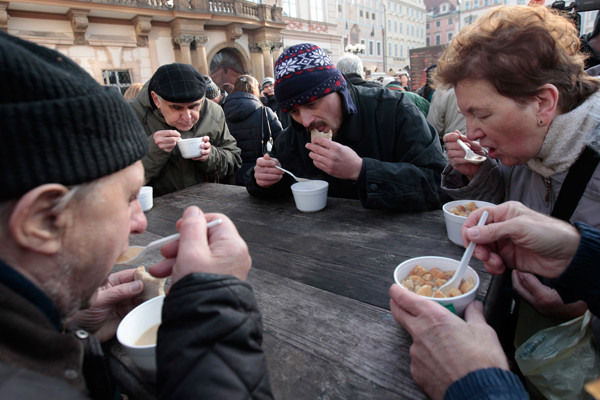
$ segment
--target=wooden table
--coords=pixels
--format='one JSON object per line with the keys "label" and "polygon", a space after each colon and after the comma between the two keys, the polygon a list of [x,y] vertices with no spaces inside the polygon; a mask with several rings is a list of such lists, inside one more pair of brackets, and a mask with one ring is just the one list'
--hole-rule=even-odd
{"label": "wooden table", "polygon": [[[197,205],[205,212],[220,212],[232,219],[248,245],[254,264],[247,281],[252,285],[263,315],[265,348],[273,391],[276,399],[426,399],[411,377],[409,349],[412,338],[393,320],[389,307],[389,288],[393,281],[393,271],[398,264],[409,258],[426,255],[444,256],[459,259],[464,250],[447,240],[442,210],[417,213],[396,213],[362,208],[359,201],[329,198],[326,209],[316,213],[302,213],[296,209],[292,198],[278,202],[263,201],[250,196],[244,187],[206,183],[154,199],[154,208],[147,213],[148,229],[144,234],[131,236],[131,244],[145,244],[150,241],[176,232],[175,223],[187,206]],[[490,277],[477,259],[470,262],[478,271],[482,280],[478,298],[483,301],[490,288]]]}

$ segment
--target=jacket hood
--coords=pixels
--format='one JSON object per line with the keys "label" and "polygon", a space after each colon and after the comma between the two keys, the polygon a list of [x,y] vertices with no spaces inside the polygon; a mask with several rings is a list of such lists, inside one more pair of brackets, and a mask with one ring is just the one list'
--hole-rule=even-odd
{"label": "jacket hood", "polygon": [[227,120],[234,121],[232,122],[242,121],[246,119],[258,109],[262,108],[263,105],[259,99],[251,93],[243,92],[235,92],[229,95],[228,95],[223,105],[223,107]]}

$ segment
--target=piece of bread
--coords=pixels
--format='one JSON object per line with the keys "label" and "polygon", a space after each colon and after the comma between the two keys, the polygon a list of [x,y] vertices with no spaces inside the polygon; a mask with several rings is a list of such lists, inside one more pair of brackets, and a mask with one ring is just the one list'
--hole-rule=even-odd
{"label": "piece of bread", "polygon": [[158,278],[154,277],[147,272],[145,266],[140,266],[134,270],[134,279],[142,281],[144,288],[142,292],[136,297],[142,301],[145,301],[160,295],[164,295],[165,291],[164,287],[167,278]]}
{"label": "piece of bread", "polygon": [[332,139],[332,134],[331,130],[327,132],[321,132],[316,129],[312,129],[314,130],[311,130],[311,143],[314,143],[315,138],[320,137],[322,137],[328,139]]}

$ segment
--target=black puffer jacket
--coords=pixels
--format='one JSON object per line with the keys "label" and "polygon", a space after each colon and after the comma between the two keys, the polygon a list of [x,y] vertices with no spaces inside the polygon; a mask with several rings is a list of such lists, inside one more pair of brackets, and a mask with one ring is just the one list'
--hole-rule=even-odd
{"label": "black puffer jacket", "polygon": [[268,130],[270,125],[272,139],[275,140],[282,131],[282,127],[275,113],[269,107],[264,107],[260,100],[251,93],[243,92],[235,92],[227,97],[223,107],[226,118],[226,122],[231,133],[237,141],[237,146],[241,149],[242,165],[235,175],[235,184],[245,186],[248,180],[246,172],[254,166],[257,158],[263,156],[263,147],[262,140],[268,140],[269,136]]}
{"label": "black puffer jacket", "polygon": [[157,374],[160,399],[255,399],[259,400],[272,398],[265,357],[262,348],[262,319],[252,290],[249,284],[231,276],[194,273],[186,276],[174,285],[165,299],[162,312],[163,319],[158,334],[157,359],[158,369]]}

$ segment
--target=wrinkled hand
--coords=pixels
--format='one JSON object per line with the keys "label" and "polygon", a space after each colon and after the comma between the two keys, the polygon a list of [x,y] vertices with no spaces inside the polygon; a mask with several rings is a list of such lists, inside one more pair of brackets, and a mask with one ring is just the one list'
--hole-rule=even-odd
{"label": "wrinkled hand", "polygon": [[481,155],[485,155],[484,148],[474,141],[469,141],[465,135],[463,135],[458,131],[447,133],[443,136],[443,140],[445,143],[449,164],[458,172],[467,177],[471,181],[481,166],[480,165],[471,163],[464,159],[465,152],[457,142],[459,138],[466,144],[476,153]]}
{"label": "wrinkled hand", "polygon": [[258,158],[254,167],[254,176],[258,186],[266,188],[271,186],[278,182],[282,179],[284,172],[274,167],[277,166],[282,166],[277,159],[270,157],[267,153],[262,157]]}
{"label": "wrinkled hand", "polygon": [[[578,247],[581,236],[576,228],[565,222],[536,212],[515,201],[510,201],[497,206],[478,209],[471,213],[463,225],[461,233],[465,246],[470,240],[478,243],[473,254],[483,262],[487,271],[493,274],[501,274],[508,268],[531,273],[549,278],[556,278],[565,270],[571,261]],[[485,226],[476,227],[478,220],[484,210],[488,211],[489,215]]]}
{"label": "wrinkled hand", "polygon": [[587,309],[587,304],[581,300],[573,303],[565,304],[557,291],[543,284],[535,275],[528,273],[524,273],[514,270],[512,273],[512,281],[513,287],[520,296],[530,304],[539,313],[544,316],[566,321],[573,319],[582,315]]}
{"label": "wrinkled hand", "polygon": [[494,367],[509,370],[508,362],[494,330],[485,321],[481,302],[473,302],[465,309],[465,321],[438,304],[426,298],[410,292],[395,283],[390,289],[390,306],[394,319],[404,327],[413,338],[413,343],[410,349],[411,361],[411,373],[416,383],[434,400],[442,399],[449,385],[471,372],[479,369]]}
{"label": "wrinkled hand", "polygon": [[153,137],[155,142],[160,149],[166,152],[171,152],[177,144],[177,142],[181,136],[179,132],[175,130],[161,130],[154,133]]}
{"label": "wrinkled hand", "polygon": [[89,308],[79,311],[67,321],[67,324],[77,326],[86,330],[92,333],[102,342],[111,339],[115,334],[118,326],[123,317],[136,306],[141,303],[134,298],[141,293],[143,289],[143,283],[140,281],[134,281],[134,268],[117,272],[109,275],[105,284],[98,289],[97,296]]}
{"label": "wrinkled hand", "polygon": [[[177,228],[181,235],[179,241],[169,243],[162,248],[161,252],[165,259],[159,263],[150,267],[149,271],[153,276],[160,277],[171,275],[171,281],[172,285],[188,274],[196,272],[229,275],[245,280],[251,266],[251,260],[246,243],[241,237],[231,220],[222,214],[203,214],[198,207],[193,206],[186,209],[182,218],[177,223]],[[223,219],[223,223],[207,230],[206,223],[217,218]]]}
{"label": "wrinkled hand", "polygon": [[192,160],[197,161],[203,162],[206,161],[209,156],[211,151],[211,147],[210,138],[209,136],[202,136],[203,142],[200,146],[201,150],[201,156],[192,158]]}
{"label": "wrinkled hand", "polygon": [[316,138],[314,143],[308,143],[304,146],[310,151],[309,156],[313,161],[314,165],[321,170],[334,177],[341,179],[357,180],[362,167],[362,159],[355,151],[348,147],[329,139],[321,138]]}

